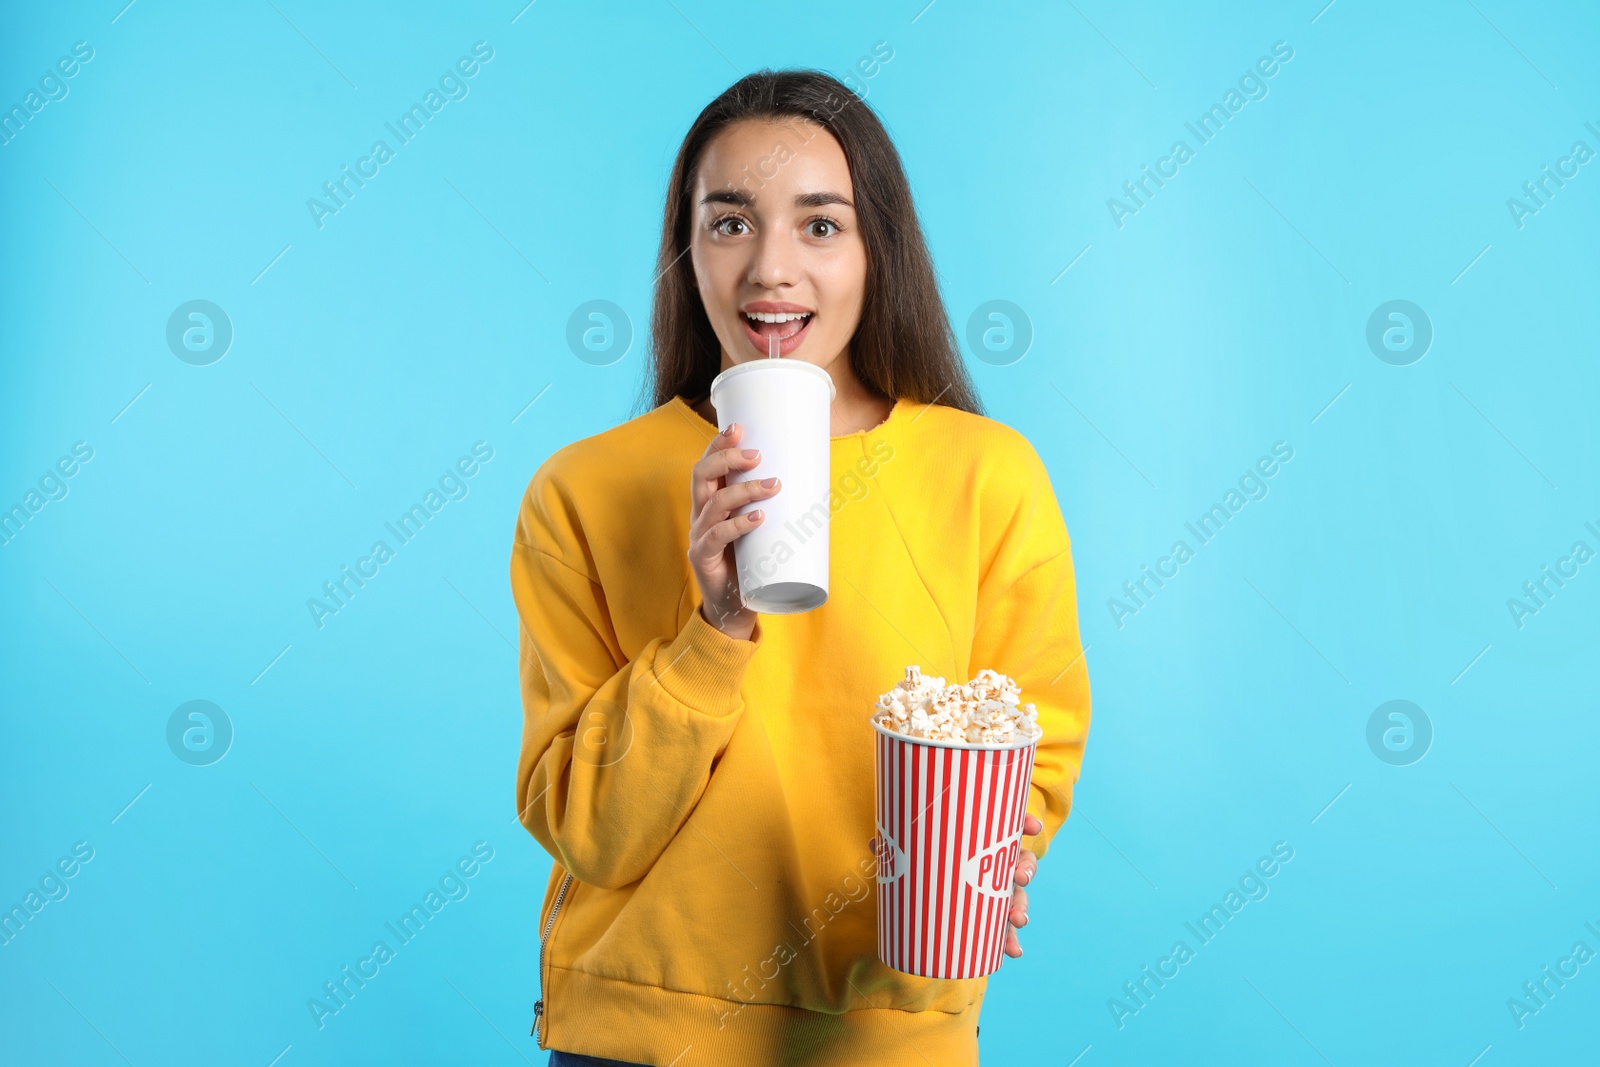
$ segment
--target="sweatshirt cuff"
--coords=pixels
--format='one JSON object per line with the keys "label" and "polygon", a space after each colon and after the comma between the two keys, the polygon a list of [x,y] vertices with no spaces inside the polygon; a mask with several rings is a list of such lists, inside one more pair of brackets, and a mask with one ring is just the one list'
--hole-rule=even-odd
{"label": "sweatshirt cuff", "polygon": [[760,642],[761,625],[758,617],[749,640],[734,639],[708,622],[697,603],[689,619],[675,638],[657,653],[655,674],[658,682],[676,701],[704,714],[724,717],[742,707],[742,685],[746,667]]}

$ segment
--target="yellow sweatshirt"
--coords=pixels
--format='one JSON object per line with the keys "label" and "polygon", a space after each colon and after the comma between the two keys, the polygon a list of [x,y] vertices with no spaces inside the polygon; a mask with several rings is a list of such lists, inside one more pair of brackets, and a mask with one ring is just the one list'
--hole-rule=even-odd
{"label": "yellow sweatshirt", "polygon": [[1089,685],[1079,637],[1069,538],[1045,467],[1025,437],[1002,423],[949,407],[900,400],[878,427],[831,438],[830,596],[821,608],[797,615],[760,615],[750,640],[734,640],[706,622],[687,557],[691,469],[718,430],[679,397],[635,419],[557,450],[534,473],[520,508],[509,574],[522,628],[520,676],[525,719],[516,786],[521,822],[555,860],[539,920],[541,1000],[534,1015],[539,1046],[660,1066],[976,1064],[979,1013],[987,979],[931,980],[890,970],[876,958],[872,705],[914,665],[959,684],[987,667],[1014,677],[1042,725],[1028,807],[1045,829],[1022,844],[1040,854],[1068,815],[1089,722]]}

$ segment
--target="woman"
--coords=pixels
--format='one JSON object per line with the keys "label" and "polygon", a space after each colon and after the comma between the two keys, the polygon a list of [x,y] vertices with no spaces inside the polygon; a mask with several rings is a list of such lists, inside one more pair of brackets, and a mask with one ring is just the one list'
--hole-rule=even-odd
{"label": "woman", "polygon": [[[962,683],[987,666],[1014,677],[1042,724],[1005,951],[1021,956],[1015,928],[1027,924],[1027,884],[1069,809],[1090,716],[1068,537],[1044,465],[1021,434],[983,416],[956,349],[898,155],[874,113],[837,81],[817,72],[787,71],[746,76],[709,105],[689,130],[670,176],[653,319],[652,411],[554,452],[533,477],[520,510],[510,575],[522,627],[525,724],[516,786],[522,822],[555,860],[540,918],[540,995],[533,1029],[553,1064],[975,1064],[983,980],[929,980],[890,970],[876,958],[872,706],[913,665]],[[759,616],[741,603],[732,546],[763,517],[735,510],[784,491],[775,478],[726,485],[727,473],[760,468],[735,425],[719,435],[707,388],[720,370],[767,355],[774,335],[782,357],[815,363],[833,377],[829,600],[809,613]]]}

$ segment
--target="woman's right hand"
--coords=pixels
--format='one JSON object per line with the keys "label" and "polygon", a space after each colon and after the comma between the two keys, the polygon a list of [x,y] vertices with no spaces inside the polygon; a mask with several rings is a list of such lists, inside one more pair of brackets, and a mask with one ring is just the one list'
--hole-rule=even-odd
{"label": "woman's right hand", "polygon": [[748,641],[754,629],[757,614],[743,606],[738,585],[734,542],[763,521],[764,515],[759,510],[735,517],[732,513],[747,502],[776,495],[782,485],[776,478],[752,479],[729,485],[725,477],[731,472],[748,470],[760,465],[760,455],[737,447],[744,428],[732,423],[723,433],[716,435],[692,470],[692,499],[688,557],[702,595],[702,612],[707,621],[732,638]]}

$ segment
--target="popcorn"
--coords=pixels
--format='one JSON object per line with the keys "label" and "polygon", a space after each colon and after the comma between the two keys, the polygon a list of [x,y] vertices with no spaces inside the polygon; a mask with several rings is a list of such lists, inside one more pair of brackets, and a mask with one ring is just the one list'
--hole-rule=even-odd
{"label": "popcorn", "polygon": [[1034,704],[1019,703],[1019,688],[1013,679],[990,669],[980,670],[974,679],[963,685],[948,685],[942,676],[923,676],[918,665],[907,666],[905,678],[876,701],[872,721],[890,731],[909,737],[955,744],[1011,744],[1038,740],[1042,733]]}

